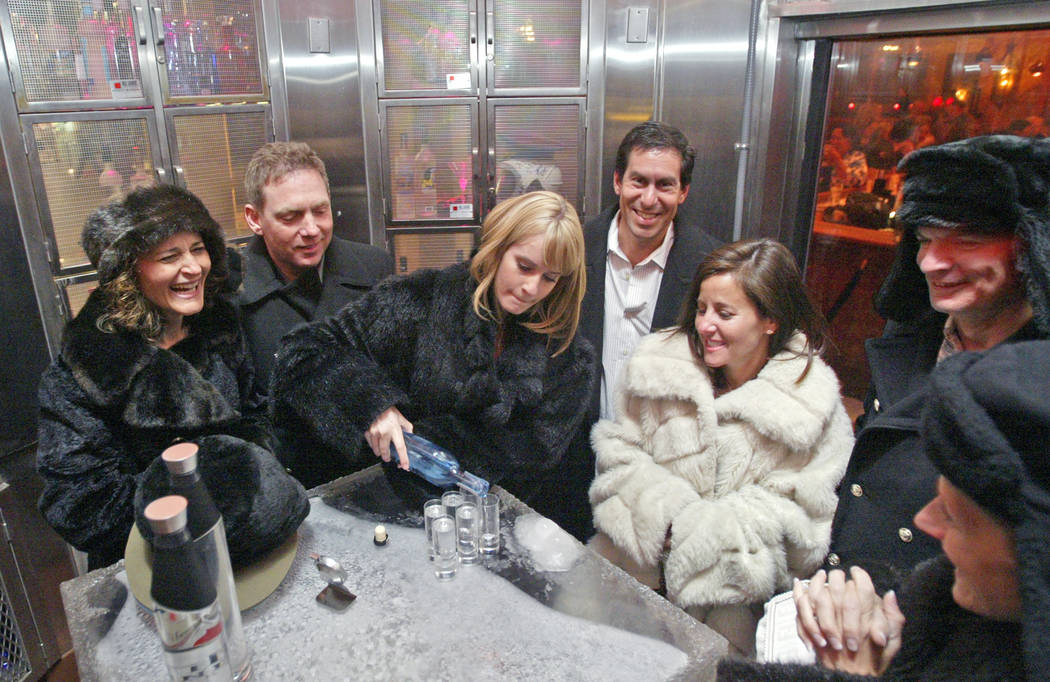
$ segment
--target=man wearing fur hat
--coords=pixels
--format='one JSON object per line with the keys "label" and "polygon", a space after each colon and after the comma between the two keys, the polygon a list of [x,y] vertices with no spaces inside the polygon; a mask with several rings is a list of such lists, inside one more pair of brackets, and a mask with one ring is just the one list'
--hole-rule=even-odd
{"label": "man wearing fur hat", "polygon": [[[823,666],[761,665],[745,661],[725,661],[720,664],[718,680],[854,680],[856,675],[877,675],[886,680],[1050,680],[1050,460],[1046,457],[1050,436],[1050,402],[1045,399],[1050,378],[1050,341],[1003,344],[984,353],[963,353],[947,359],[933,371],[921,426],[922,443],[936,474],[935,497],[916,514],[915,524],[939,543],[942,554],[917,566],[901,589],[899,602],[892,591],[880,597],[865,571],[854,566],[848,579],[840,570],[795,587],[799,629]],[[852,642],[845,648],[832,647],[832,640]]]}
{"label": "man wearing fur hat", "polygon": [[[347,241],[333,236],[333,219],[328,179],[323,161],[307,144],[296,142],[273,142],[257,150],[246,168],[245,183],[248,201],[244,208],[246,222],[255,235],[248,243],[241,258],[232,260],[232,268],[241,270],[243,280],[237,301],[242,311],[256,370],[256,386],[264,393],[268,393],[275,353],[281,338],[296,325],[330,316],[394,271],[392,258],[386,251],[369,245]],[[312,445],[282,432],[280,453],[283,463],[308,487],[353,471],[349,461],[343,467],[320,463],[310,456]]]}
{"label": "man wearing fur hat", "polygon": [[901,233],[896,259],[875,303],[878,310],[889,321],[884,335],[865,344],[873,380],[849,465],[840,487],[827,568],[861,565],[874,571],[878,582],[888,583],[937,551],[937,542],[914,529],[911,517],[930,500],[937,474],[919,442],[919,414],[928,397],[928,376],[938,361],[961,351],[985,350],[1001,344],[1050,337],[1050,142],[1009,136],[987,136],[921,149],[906,157],[899,166],[907,175],[897,216]]}

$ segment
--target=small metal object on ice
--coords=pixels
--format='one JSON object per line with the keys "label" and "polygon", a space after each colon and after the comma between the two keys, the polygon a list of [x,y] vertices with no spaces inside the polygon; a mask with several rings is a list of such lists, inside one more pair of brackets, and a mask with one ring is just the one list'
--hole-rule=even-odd
{"label": "small metal object on ice", "polygon": [[317,601],[326,606],[341,611],[348,607],[357,596],[343,585],[347,577],[347,573],[336,559],[314,553],[310,555],[321,576],[328,584],[316,597]]}
{"label": "small metal object on ice", "polygon": [[322,577],[330,584],[343,584],[347,577],[347,573],[336,559],[315,553],[310,555]]}

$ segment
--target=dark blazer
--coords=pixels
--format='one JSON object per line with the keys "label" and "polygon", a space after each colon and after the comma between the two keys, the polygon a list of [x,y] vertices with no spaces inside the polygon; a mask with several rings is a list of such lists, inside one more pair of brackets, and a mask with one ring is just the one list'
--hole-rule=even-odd
{"label": "dark blazer", "polygon": [[[608,227],[620,206],[614,204],[586,223],[584,233],[585,239],[587,286],[583,301],[579,331],[594,346],[599,366],[599,381],[593,388],[588,421],[592,424],[597,421],[600,403],[600,368],[603,350],[605,278],[606,272]],[[675,224],[675,240],[670,251],[657,298],[651,329],[655,330],[673,325],[678,317],[683,296],[689,287],[698,265],[709,252],[721,245],[717,239],[699,229]]]}
{"label": "dark blazer", "polygon": [[[579,333],[593,345],[596,355],[597,371],[588,399],[587,413],[564,465],[565,493],[563,497],[564,508],[548,516],[582,541],[593,534],[588,491],[595,469],[595,457],[590,444],[589,431],[599,418],[604,324],[604,304],[608,230],[613,217],[620,207],[614,204],[589,221],[584,227],[587,286],[582,305]],[[721,245],[717,239],[697,228],[675,224],[675,242],[671,248],[661,282],[651,327],[654,330],[674,325],[679,314],[683,296],[690,286],[695,270],[706,254]]]}
{"label": "dark blazer", "polygon": [[[833,522],[830,550],[825,568],[843,567],[859,564],[870,572],[877,585],[891,587],[918,564],[940,552],[940,543],[913,526],[913,516],[934,497],[938,473],[924,452],[920,437],[921,415],[928,384],[943,337],[944,315],[930,312],[917,321],[901,324],[890,322],[881,337],[868,340],[865,345],[872,377],[864,414],[858,422],[857,437],[847,470],[839,487],[839,501]],[[1034,323],[1029,323],[1005,342],[1013,342],[1040,337]]]}
{"label": "dark blazer", "polygon": [[235,277],[240,274],[242,285],[238,291],[236,301],[241,310],[254,364],[257,389],[267,394],[277,348],[281,338],[296,325],[330,316],[393,272],[393,257],[383,249],[333,237],[325,255],[321,298],[315,310],[311,313],[295,305],[281,293],[286,284],[276,273],[262,238],[256,235],[249,241],[240,258],[231,258],[230,265]]}

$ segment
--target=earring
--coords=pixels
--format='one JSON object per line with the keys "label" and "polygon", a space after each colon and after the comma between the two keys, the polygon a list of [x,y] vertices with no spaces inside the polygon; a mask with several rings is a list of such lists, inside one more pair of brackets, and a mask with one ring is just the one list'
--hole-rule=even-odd
{"label": "earring", "polygon": [[771,335],[775,333],[775,330],[771,329],[770,330],[766,330],[766,334],[769,335]]}

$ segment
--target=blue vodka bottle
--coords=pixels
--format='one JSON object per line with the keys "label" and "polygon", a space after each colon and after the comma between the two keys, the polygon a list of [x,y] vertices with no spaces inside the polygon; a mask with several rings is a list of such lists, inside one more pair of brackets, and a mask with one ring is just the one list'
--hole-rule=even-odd
{"label": "blue vodka bottle", "polygon": [[[420,436],[403,431],[403,435],[407,450],[410,470],[438,487],[449,487],[456,485],[480,497],[487,494],[490,486],[487,481],[462,469],[457,459],[448,451]],[[392,442],[390,448],[391,455],[395,462],[398,456]]]}

